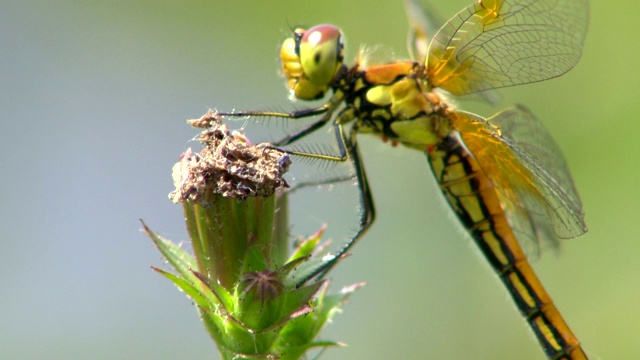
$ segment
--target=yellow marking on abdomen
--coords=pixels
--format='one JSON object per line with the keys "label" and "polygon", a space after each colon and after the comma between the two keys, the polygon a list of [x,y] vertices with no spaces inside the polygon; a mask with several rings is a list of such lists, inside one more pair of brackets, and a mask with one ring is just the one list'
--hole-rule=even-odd
{"label": "yellow marking on abdomen", "polygon": [[556,359],[587,359],[579,343],[558,311],[528,262],[512,230],[507,221],[496,190],[475,160],[458,137],[450,136],[443,140],[437,149],[429,153],[429,160],[433,170],[447,199],[463,224],[467,227],[474,240],[505,285],[521,313],[527,320],[549,358]]}

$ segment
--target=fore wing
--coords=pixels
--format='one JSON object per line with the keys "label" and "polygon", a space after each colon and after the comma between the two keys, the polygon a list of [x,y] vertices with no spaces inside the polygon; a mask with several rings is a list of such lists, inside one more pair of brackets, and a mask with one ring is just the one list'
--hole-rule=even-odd
{"label": "fore wing", "polygon": [[[427,6],[419,2],[419,0],[405,0],[405,7],[410,27],[408,38],[408,49],[412,60],[423,62],[427,59],[428,47],[436,33],[440,30],[445,22]],[[471,99],[479,99],[495,106],[500,100],[499,95],[494,91],[489,90],[479,92],[468,97]]]}
{"label": "fore wing", "polygon": [[431,87],[439,87],[457,95],[461,95],[496,88],[541,81],[562,75],[575,66],[581,56],[588,23],[588,0],[480,0],[464,9],[450,20],[440,29],[431,42],[426,62],[427,72],[427,79]]}
{"label": "fore wing", "polygon": [[464,112],[452,112],[452,124],[460,132],[460,136],[498,192],[503,209],[511,226],[516,232],[535,239],[569,238],[579,236],[587,231],[581,202],[572,180],[567,164],[559,148],[538,119],[524,107],[520,106],[500,112],[488,119]]}
{"label": "fore wing", "polygon": [[408,47],[412,60],[422,61],[427,58],[428,45],[442,25],[444,21],[431,11],[424,6],[420,4],[418,0],[405,0],[405,7],[409,22],[410,27],[408,39]]}

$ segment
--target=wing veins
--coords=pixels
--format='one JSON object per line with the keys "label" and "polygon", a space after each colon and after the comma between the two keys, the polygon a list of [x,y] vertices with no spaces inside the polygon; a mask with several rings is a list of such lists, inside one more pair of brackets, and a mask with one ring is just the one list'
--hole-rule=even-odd
{"label": "wing veins", "polygon": [[559,76],[570,70],[577,62],[582,52],[583,42],[586,33],[588,12],[588,0],[526,0],[517,2],[513,0],[505,0],[496,8],[485,8],[482,2],[473,4],[461,11],[442,27],[431,41],[426,62],[428,80],[433,87],[440,87],[456,95],[462,95],[502,87],[541,81]]}

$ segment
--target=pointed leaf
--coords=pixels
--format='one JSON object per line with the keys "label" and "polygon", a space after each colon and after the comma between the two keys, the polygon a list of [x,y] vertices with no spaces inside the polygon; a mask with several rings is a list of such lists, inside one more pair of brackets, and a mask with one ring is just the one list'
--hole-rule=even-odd
{"label": "pointed leaf", "polygon": [[189,280],[192,284],[196,284],[196,277],[191,272],[192,269],[197,269],[197,265],[195,259],[179,246],[166,239],[165,239],[151,231],[144,222],[142,222],[145,232],[152,240],[158,249],[180,275],[184,278]]}
{"label": "pointed leaf", "polygon": [[224,308],[226,312],[230,312],[234,307],[234,299],[232,295],[223,287],[217,282],[211,281],[204,275],[196,271],[191,271],[197,278],[211,293]]}
{"label": "pointed leaf", "polygon": [[284,283],[286,277],[299,266],[310,259],[310,256],[306,256],[308,257],[303,257],[292,260],[288,262],[280,269],[279,268],[279,272]]}
{"label": "pointed leaf", "polygon": [[325,263],[331,260],[334,256],[329,255],[322,257],[313,257],[294,268],[286,277],[283,281],[284,285],[289,288],[296,286],[306,279]]}
{"label": "pointed leaf", "polygon": [[322,237],[326,228],[326,225],[323,225],[317,232],[307,239],[303,241],[300,245],[298,245],[294,252],[289,259],[289,261],[303,257],[311,255],[314,250]]}
{"label": "pointed leaf", "polygon": [[186,280],[176,275],[163,270],[152,266],[151,268],[155,271],[159,273],[164,276],[170,280],[182,291],[197,304],[204,309],[210,311],[214,311],[215,309],[214,303],[210,301],[211,299],[201,292],[198,288],[194,286]]}

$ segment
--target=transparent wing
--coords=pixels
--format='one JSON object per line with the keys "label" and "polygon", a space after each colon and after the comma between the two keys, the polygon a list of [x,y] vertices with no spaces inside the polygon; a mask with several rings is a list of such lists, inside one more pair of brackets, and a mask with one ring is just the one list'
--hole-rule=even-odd
{"label": "transparent wing", "polygon": [[579,236],[587,231],[581,202],[561,151],[539,120],[526,108],[520,106],[500,112],[488,119],[464,112],[452,112],[452,121],[467,146],[498,191],[503,209],[510,224],[516,232],[535,239],[569,238]]}
{"label": "transparent wing", "polygon": [[430,44],[426,63],[427,69],[427,80],[432,87],[439,87],[454,94],[461,95],[496,88],[541,81],[559,76],[570,70],[578,61],[581,56],[588,23],[589,0],[480,0],[464,9],[444,25],[435,36]]}
{"label": "transparent wing", "polygon": [[428,46],[434,36],[445,22],[433,12],[423,5],[417,0],[405,0],[405,5],[410,27],[408,39],[408,48],[412,59],[418,61],[424,61],[427,57]]}
{"label": "transparent wing", "polygon": [[[422,4],[417,0],[405,0],[405,7],[409,21],[410,28],[408,38],[408,48],[411,58],[416,61],[423,62],[427,59],[428,47],[434,36],[445,22],[436,13],[431,10],[429,6]],[[478,99],[493,105],[500,103],[500,96],[494,91],[488,90],[469,96],[470,99]]]}

